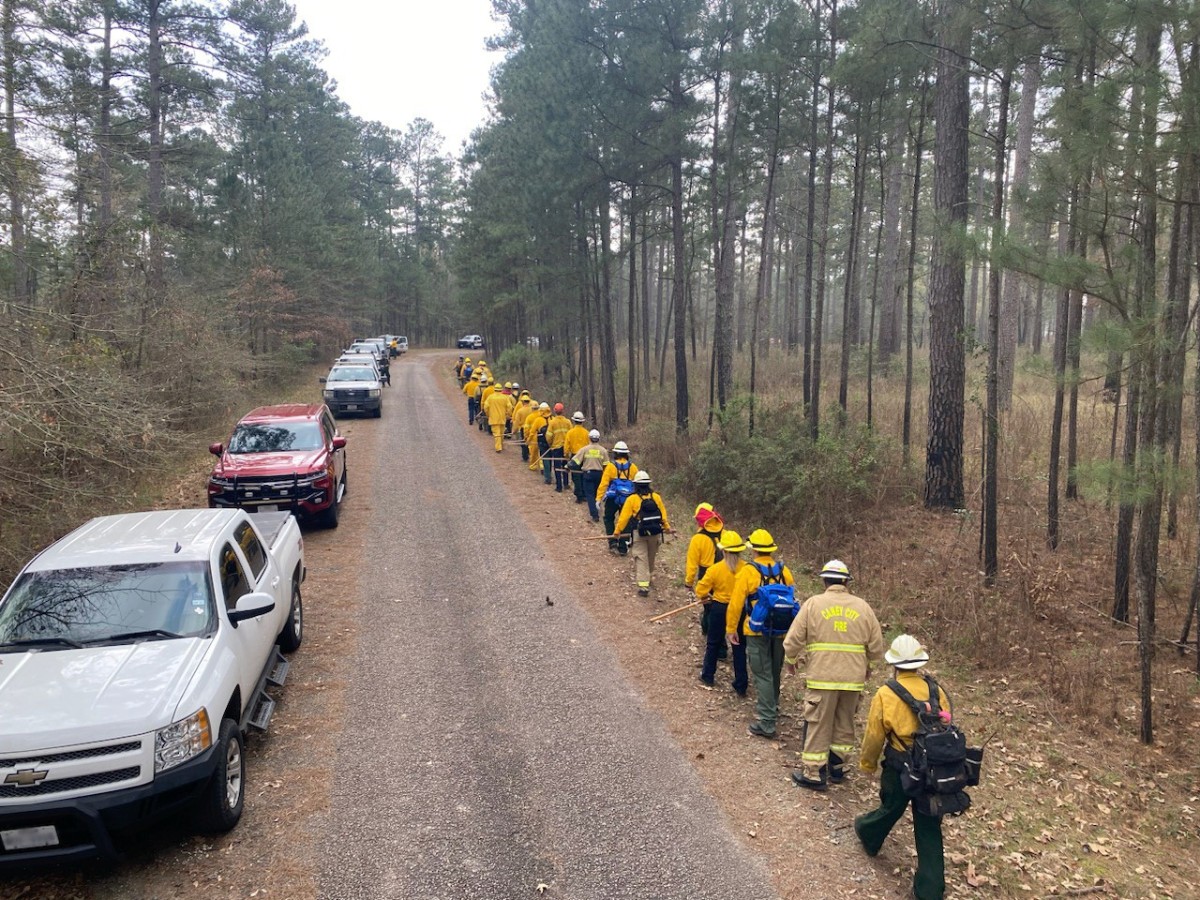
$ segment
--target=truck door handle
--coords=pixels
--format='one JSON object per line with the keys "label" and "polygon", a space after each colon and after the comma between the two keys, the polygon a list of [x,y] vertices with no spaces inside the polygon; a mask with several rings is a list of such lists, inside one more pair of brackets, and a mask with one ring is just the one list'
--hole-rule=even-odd
{"label": "truck door handle", "polygon": [[279,584],[281,579],[278,575],[271,581],[270,586],[275,589]]}

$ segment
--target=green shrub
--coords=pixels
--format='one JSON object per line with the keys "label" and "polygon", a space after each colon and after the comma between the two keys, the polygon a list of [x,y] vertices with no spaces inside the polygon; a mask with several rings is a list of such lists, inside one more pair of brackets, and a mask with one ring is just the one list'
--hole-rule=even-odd
{"label": "green shrub", "polygon": [[718,432],[701,443],[689,456],[680,476],[690,491],[711,501],[727,514],[750,526],[795,528],[812,540],[839,536],[901,482],[883,480],[903,478],[890,442],[864,427],[825,431],[815,443],[809,438],[807,421],[794,409],[758,411],[756,433],[750,435],[739,409],[727,414]]}

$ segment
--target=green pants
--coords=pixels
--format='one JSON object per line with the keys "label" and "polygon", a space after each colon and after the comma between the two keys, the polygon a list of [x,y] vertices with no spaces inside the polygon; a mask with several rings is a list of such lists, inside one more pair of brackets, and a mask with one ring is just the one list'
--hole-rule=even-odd
{"label": "green pants", "polygon": [[[917,867],[913,884],[914,896],[919,900],[943,900],[945,892],[945,872],[941,819],[920,814],[914,809],[912,817],[917,857]],[[867,853],[872,856],[877,854],[891,830],[903,815],[910,801],[901,788],[899,772],[885,761],[882,767],[880,790],[880,806],[872,812],[857,817],[854,822],[855,831]]]}
{"label": "green pants", "polygon": [[761,728],[768,732],[774,732],[776,727],[782,668],[784,660],[783,636],[767,637],[756,635],[745,635],[747,657],[755,686],[756,700],[756,714]]}

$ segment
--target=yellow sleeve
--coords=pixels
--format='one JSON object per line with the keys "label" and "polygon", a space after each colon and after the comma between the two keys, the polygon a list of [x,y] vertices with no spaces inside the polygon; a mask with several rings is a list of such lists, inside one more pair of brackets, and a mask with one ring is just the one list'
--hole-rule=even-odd
{"label": "yellow sleeve", "polygon": [[[699,541],[708,541],[709,539],[698,533],[691,537],[686,555],[685,572],[685,584],[689,587],[694,585],[699,571],[701,547]],[[697,594],[699,589],[697,585]]]}
{"label": "yellow sleeve", "polygon": [[884,747],[886,736],[884,725],[882,692],[885,688],[879,688],[873,697],[867,717],[866,727],[861,746],[859,765],[864,772],[872,773],[877,770]]}
{"label": "yellow sleeve", "polygon": [[635,493],[627,497],[622,507],[614,529],[614,534],[624,534],[631,520],[637,513],[640,509],[642,501],[640,496]]}
{"label": "yellow sleeve", "polygon": [[615,467],[612,463],[608,463],[603,467],[601,480],[597,489],[596,496],[596,501],[601,502],[610,482],[614,476],[615,471]]}
{"label": "yellow sleeve", "polygon": [[695,593],[698,598],[707,598],[713,596],[716,568],[714,563],[706,572],[695,587]]}

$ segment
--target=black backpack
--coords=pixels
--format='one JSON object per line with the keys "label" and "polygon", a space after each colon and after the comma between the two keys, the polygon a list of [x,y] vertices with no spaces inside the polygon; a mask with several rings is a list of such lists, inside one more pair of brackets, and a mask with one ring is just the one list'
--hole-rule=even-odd
{"label": "black backpack", "polygon": [[[724,552],[719,545],[720,535],[706,530],[701,530],[699,533],[709,538],[712,542],[714,546],[714,556],[713,565],[722,562],[724,558]],[[704,577],[709,567],[700,564],[698,567],[697,582]]]}
{"label": "black backpack", "polygon": [[645,537],[661,535],[663,533],[662,514],[661,510],[653,495],[649,494],[644,497],[638,512],[636,522],[637,533],[641,536]]}
{"label": "black backpack", "polygon": [[919,721],[911,744],[902,752],[889,747],[889,758],[899,771],[903,792],[913,800],[916,811],[931,816],[958,815],[970,808],[971,800],[964,788],[979,784],[983,748],[968,748],[965,734],[955,725],[941,718],[939,687],[931,676],[924,675],[929,691],[929,701],[919,701],[894,678],[885,685],[907,704]]}
{"label": "black backpack", "polygon": [[540,453],[544,455],[549,450],[548,435],[548,421],[538,429],[536,434],[537,444]]}

